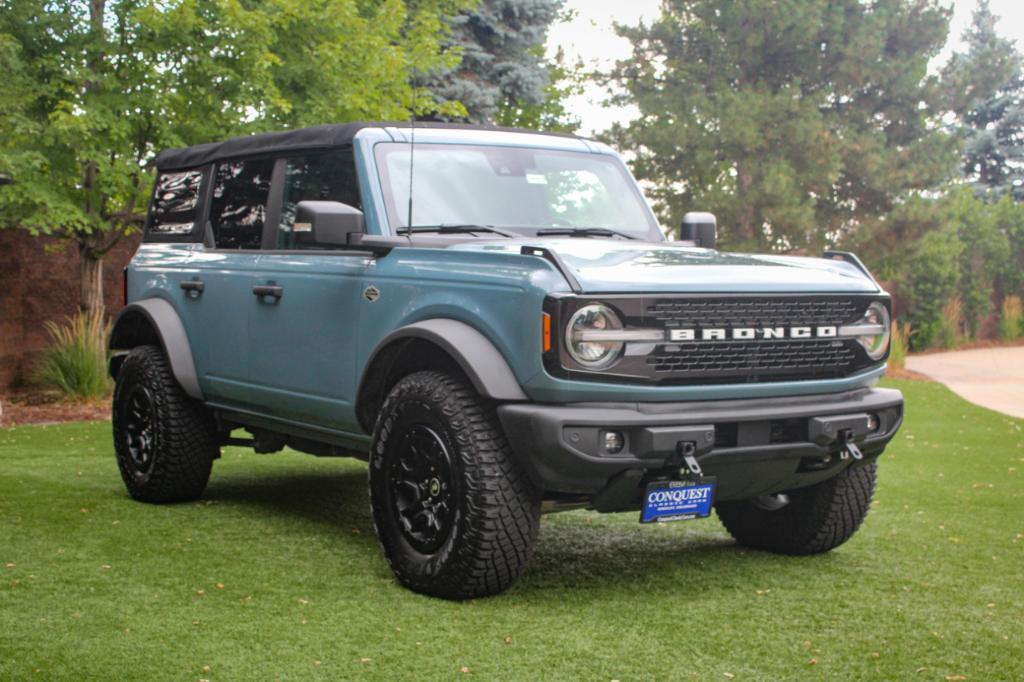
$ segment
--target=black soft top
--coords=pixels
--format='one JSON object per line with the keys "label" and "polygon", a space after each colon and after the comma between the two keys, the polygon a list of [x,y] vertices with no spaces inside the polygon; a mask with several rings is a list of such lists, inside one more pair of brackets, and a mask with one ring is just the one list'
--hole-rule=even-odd
{"label": "black soft top", "polygon": [[[189,169],[224,160],[260,155],[334,148],[350,144],[357,133],[364,128],[409,127],[410,121],[388,122],[361,121],[342,124],[332,124],[232,138],[225,141],[163,150],[156,156],[156,167],[161,171]],[[452,123],[426,122],[416,122],[416,128],[483,130],[553,135],[564,137],[577,137],[562,133],[545,133],[524,129]]]}

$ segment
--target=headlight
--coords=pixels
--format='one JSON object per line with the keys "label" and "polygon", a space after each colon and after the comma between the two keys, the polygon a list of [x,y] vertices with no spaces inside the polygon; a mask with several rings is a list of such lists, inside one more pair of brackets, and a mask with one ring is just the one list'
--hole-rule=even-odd
{"label": "headlight", "polygon": [[855,324],[841,327],[839,331],[840,336],[853,337],[863,346],[869,357],[873,360],[879,360],[885,356],[889,346],[891,329],[889,312],[881,302],[876,301],[870,304],[862,318]]}
{"label": "headlight", "polygon": [[583,367],[594,370],[606,369],[616,362],[624,344],[622,340],[607,340],[607,333],[622,329],[623,325],[617,314],[610,307],[600,304],[591,304],[581,308],[572,315],[566,329],[567,349],[572,358]]}

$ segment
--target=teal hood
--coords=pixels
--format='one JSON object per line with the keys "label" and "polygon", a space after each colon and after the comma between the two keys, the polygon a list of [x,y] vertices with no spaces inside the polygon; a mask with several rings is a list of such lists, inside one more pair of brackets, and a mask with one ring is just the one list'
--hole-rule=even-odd
{"label": "teal hood", "polygon": [[868,293],[880,291],[877,284],[854,265],[841,261],[816,258],[726,253],[706,249],[676,245],[601,239],[565,238],[561,239],[537,239],[457,244],[452,249],[518,253],[524,245],[543,247],[556,252],[575,276],[586,293],[676,292],[827,293],[841,292]]}

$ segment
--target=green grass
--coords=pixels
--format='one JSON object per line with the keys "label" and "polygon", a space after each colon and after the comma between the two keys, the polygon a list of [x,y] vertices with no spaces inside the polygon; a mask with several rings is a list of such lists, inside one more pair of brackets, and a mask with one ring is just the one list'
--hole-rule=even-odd
{"label": "green grass", "polygon": [[534,561],[520,583],[502,597],[448,604],[397,587],[376,545],[369,516],[363,464],[293,454],[262,456],[227,448],[202,502],[159,507],[129,501],[118,477],[106,423],[0,429],[0,679],[342,679],[452,679],[465,667],[477,678],[625,680],[674,679],[837,679],[992,680],[1024,679],[1024,423],[967,404],[937,384],[889,382],[904,389],[909,404],[905,429],[882,459],[876,504],[862,530],[846,545],[825,556],[786,558],[736,548],[716,520],[640,527],[634,514],[606,515],[578,512],[545,516]]}

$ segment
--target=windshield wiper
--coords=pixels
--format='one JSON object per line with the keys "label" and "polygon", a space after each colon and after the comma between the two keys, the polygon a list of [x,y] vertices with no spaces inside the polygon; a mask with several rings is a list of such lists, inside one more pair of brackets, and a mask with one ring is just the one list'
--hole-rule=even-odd
{"label": "windshield wiper", "polygon": [[501,230],[489,225],[465,224],[441,224],[439,225],[417,225],[410,227],[401,227],[396,230],[396,234],[402,234],[407,235],[412,233],[427,232],[435,232],[441,234],[451,234],[481,232],[486,232],[500,235],[505,237],[514,238],[518,236],[514,234]]}
{"label": "windshield wiper", "polygon": [[618,231],[606,228],[584,227],[579,228],[559,227],[537,229],[536,236],[561,236],[584,237],[619,237],[625,239],[632,240],[637,239],[637,237]]}

